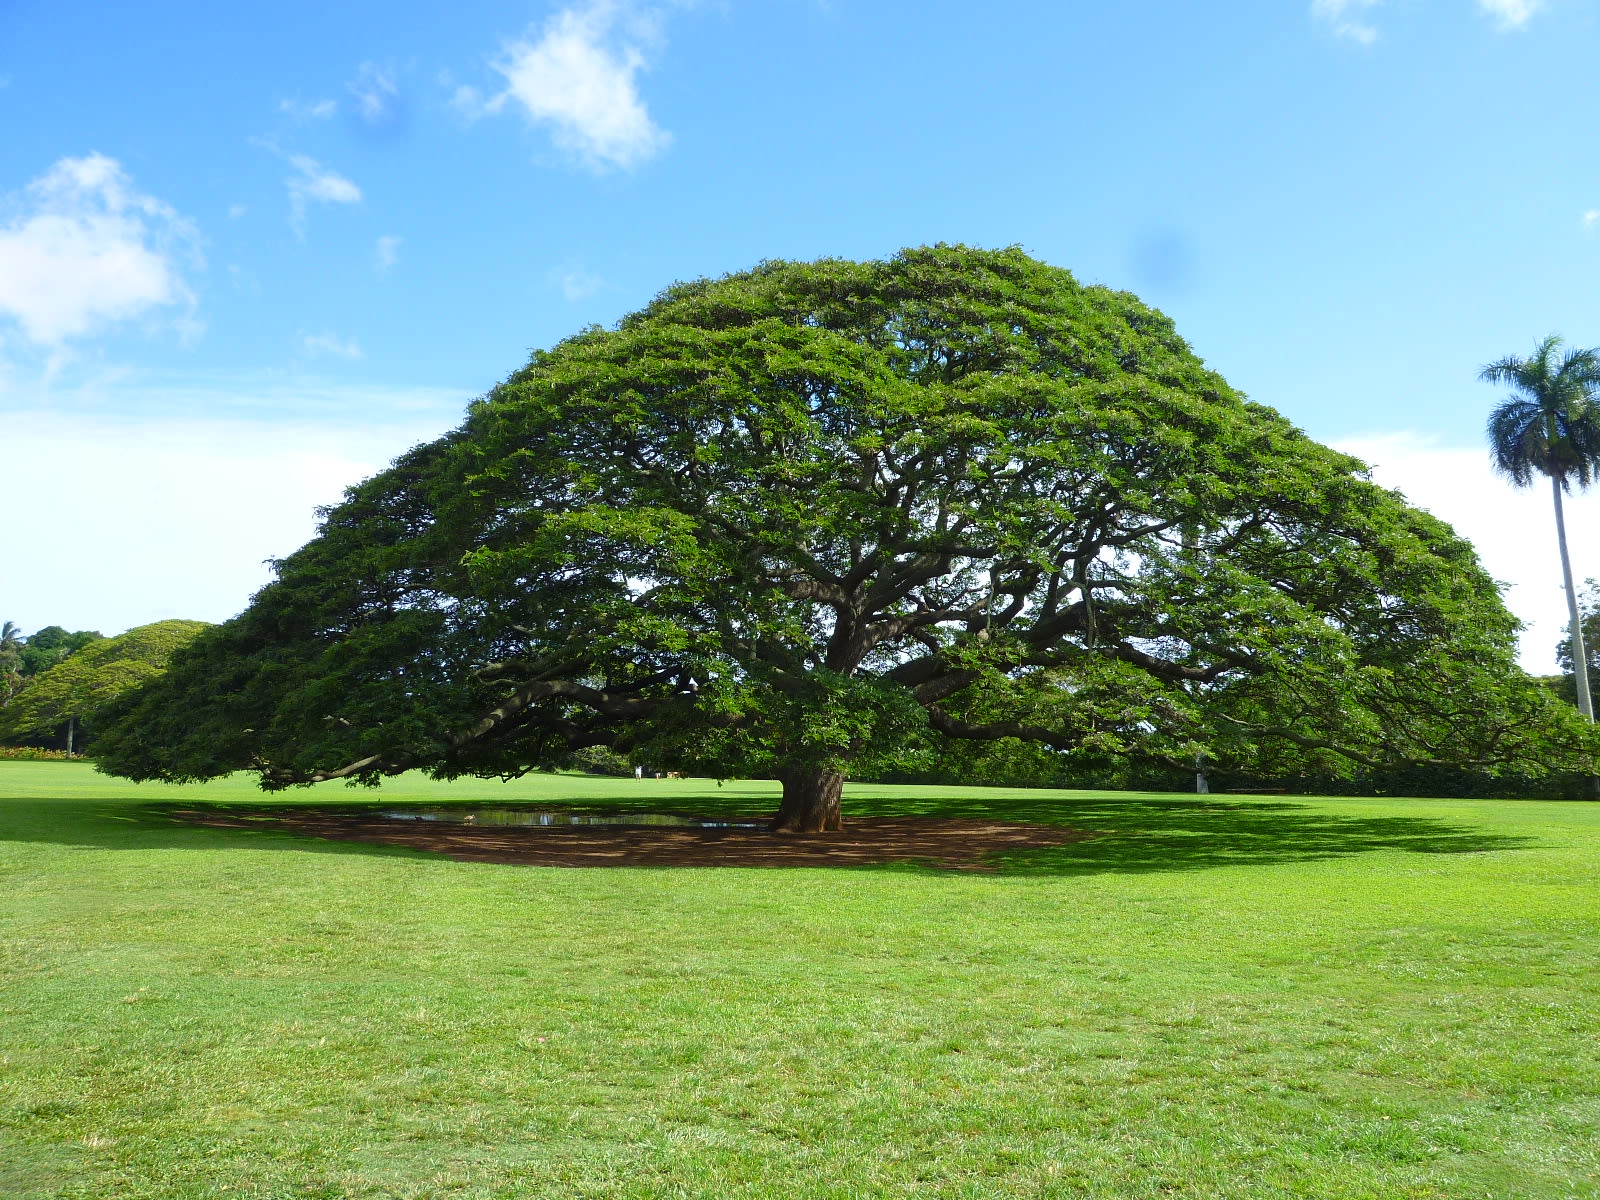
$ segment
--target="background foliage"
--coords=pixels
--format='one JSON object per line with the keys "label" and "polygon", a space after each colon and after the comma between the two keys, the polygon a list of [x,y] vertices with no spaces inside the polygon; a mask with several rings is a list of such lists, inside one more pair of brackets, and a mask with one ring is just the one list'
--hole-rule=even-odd
{"label": "background foliage", "polygon": [[[85,636],[74,652],[54,653],[71,643],[67,638],[51,647],[50,665],[26,682],[0,710],[0,740],[27,741],[47,745],[64,740],[63,727],[72,720],[87,739],[94,737],[98,712],[116,697],[160,675],[173,653],[208,627],[208,623],[185,620],[169,620],[135,628],[115,637]],[[30,647],[40,635],[28,640]]]}

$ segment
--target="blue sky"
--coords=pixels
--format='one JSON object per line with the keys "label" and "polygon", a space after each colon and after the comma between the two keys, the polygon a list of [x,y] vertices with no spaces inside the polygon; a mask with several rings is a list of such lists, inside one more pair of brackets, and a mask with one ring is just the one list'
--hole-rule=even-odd
{"label": "blue sky", "polygon": [[[314,530],[313,508],[412,443],[452,427],[464,406],[542,347],[589,323],[610,324],[674,280],[738,270],[765,258],[876,257],[932,240],[1019,246],[1090,281],[1129,289],[1171,314],[1196,351],[1239,387],[1323,439],[1356,449],[1391,483],[1471,535],[1529,629],[1523,660],[1548,671],[1562,612],[1547,493],[1517,494],[1488,474],[1480,430],[1497,393],[1475,380],[1477,367],[1558,331],[1579,345],[1600,344],[1600,158],[1593,154],[1600,8],[1594,0],[1294,0],[1126,5],[1019,2],[987,12],[957,3],[847,0],[423,5],[62,5],[8,0],[0,6],[0,496],[8,518],[0,564],[0,618],[115,631],[164,616],[228,617],[268,578],[261,560],[290,551]],[[1585,497],[1572,511],[1576,569],[1600,576],[1600,502]]]}

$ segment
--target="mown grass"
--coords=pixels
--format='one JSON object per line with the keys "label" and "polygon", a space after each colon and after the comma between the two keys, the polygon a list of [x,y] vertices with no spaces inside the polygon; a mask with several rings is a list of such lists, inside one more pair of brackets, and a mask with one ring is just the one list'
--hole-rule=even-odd
{"label": "mown grass", "polygon": [[[983,877],[907,867],[824,870],[522,868],[168,821],[162,804],[270,802],[240,780],[183,790],[121,785],[76,764],[0,763],[0,1197],[88,1197],[1572,1197],[1600,1195],[1600,804],[1158,796],[853,786],[846,807],[856,813],[1009,814],[1102,831],[1095,840],[1024,856]],[[545,800],[730,812],[768,809],[771,785],[541,777],[510,784],[439,785],[407,777],[379,794],[384,802]],[[291,796],[295,802],[362,802],[368,794],[330,787]]]}

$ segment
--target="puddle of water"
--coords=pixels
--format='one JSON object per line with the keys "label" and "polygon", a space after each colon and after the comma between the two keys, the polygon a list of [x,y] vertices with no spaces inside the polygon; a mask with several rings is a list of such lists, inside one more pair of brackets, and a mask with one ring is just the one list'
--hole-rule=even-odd
{"label": "puddle of water", "polygon": [[660,813],[619,813],[593,814],[553,811],[497,808],[417,808],[413,809],[383,811],[381,815],[390,820],[507,827],[567,826],[614,827],[656,827],[718,829],[765,829],[765,822],[707,819]]}

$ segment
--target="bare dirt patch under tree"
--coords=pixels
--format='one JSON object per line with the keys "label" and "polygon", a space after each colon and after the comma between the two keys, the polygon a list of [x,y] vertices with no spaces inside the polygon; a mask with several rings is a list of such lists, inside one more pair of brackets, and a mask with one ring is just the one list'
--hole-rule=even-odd
{"label": "bare dirt patch under tree", "polygon": [[747,828],[677,828],[606,826],[496,827],[397,820],[375,811],[297,809],[236,811],[185,808],[171,812],[176,819],[211,827],[279,830],[299,835],[431,851],[462,861],[548,866],[773,867],[854,866],[917,860],[960,871],[994,870],[996,857],[1010,852],[1068,844],[1092,835],[1063,827],[979,819],[888,817],[852,819],[842,830],[820,837],[802,837]]}

